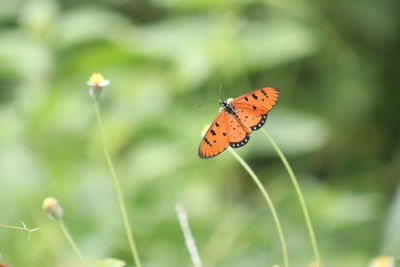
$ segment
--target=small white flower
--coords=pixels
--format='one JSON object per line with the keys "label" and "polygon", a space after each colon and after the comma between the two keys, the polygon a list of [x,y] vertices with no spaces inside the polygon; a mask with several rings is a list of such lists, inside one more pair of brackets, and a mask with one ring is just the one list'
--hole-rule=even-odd
{"label": "small white flower", "polygon": [[110,81],[105,79],[101,73],[93,73],[90,79],[86,84],[92,87],[104,87],[109,85],[110,83]]}
{"label": "small white flower", "polygon": [[103,93],[103,89],[104,87],[109,85],[110,83],[110,81],[105,79],[101,73],[93,73],[91,77],[87,83],[88,86],[90,86],[89,91],[89,95],[94,98],[99,98]]}

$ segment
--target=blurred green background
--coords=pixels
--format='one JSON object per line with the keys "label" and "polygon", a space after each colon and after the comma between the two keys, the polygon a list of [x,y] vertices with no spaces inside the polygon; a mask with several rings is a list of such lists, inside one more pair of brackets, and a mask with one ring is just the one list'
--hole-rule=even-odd
{"label": "blurred green background", "polygon": [[[325,266],[366,266],[371,259],[381,254],[397,256],[400,251],[400,195],[397,191],[399,179],[400,147],[400,31],[399,0],[318,1],[168,0],[113,0],[91,1],[63,0],[2,0],[0,7],[0,224],[18,225],[23,220],[29,227],[41,227],[28,242],[26,233],[0,228],[0,260],[14,266],[80,266],[76,258],[57,225],[41,209],[42,200],[49,195],[58,198],[65,211],[65,221],[85,256],[92,260],[109,257],[124,259],[133,266],[110,175],[103,154],[92,101],[88,95],[86,82],[93,72],[101,72],[111,82],[101,103],[111,151],[122,183],[137,244],[144,266],[191,266],[173,206],[180,201],[185,205],[205,266],[235,267],[282,265],[280,245],[273,221],[260,193],[247,174],[228,152],[209,160],[200,159],[197,154],[201,129],[217,115],[219,97],[235,97],[254,89],[271,85],[279,86],[282,90],[281,99],[270,115],[265,128],[282,148],[295,170],[308,202]],[[247,146],[237,150],[255,170],[272,196],[283,224],[292,266],[306,266],[314,259],[300,206],[288,176],[277,156],[260,133],[255,132]]]}

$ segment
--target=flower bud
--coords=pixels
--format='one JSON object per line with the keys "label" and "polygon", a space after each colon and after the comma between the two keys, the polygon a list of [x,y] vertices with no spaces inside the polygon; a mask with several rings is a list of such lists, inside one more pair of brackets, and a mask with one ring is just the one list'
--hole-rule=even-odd
{"label": "flower bud", "polygon": [[63,210],[59,204],[57,199],[51,197],[47,197],[49,198],[44,199],[42,206],[43,210],[45,210],[48,214],[49,218],[56,220],[58,220],[62,218],[63,214]]}

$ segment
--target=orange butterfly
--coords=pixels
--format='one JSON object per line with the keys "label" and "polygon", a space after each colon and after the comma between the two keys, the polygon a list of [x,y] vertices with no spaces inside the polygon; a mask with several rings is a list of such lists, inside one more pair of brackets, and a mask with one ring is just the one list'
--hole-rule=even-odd
{"label": "orange butterfly", "polygon": [[268,112],[272,109],[279,99],[280,95],[280,90],[276,87],[265,87],[245,94],[234,99],[229,98],[225,101],[221,100],[218,102],[221,106],[219,113],[205,134],[200,144],[198,153],[201,158],[210,158],[218,155],[224,151],[229,145],[234,148],[244,146],[249,141],[252,131],[258,130],[265,124]]}

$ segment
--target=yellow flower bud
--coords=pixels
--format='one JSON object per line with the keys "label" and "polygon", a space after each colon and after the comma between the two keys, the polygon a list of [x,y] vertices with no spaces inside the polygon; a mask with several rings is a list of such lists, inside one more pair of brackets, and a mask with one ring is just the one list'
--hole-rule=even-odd
{"label": "yellow flower bud", "polygon": [[63,214],[63,210],[59,204],[57,199],[51,197],[47,197],[43,202],[42,207],[48,214],[48,215],[51,219],[58,220],[62,218]]}

